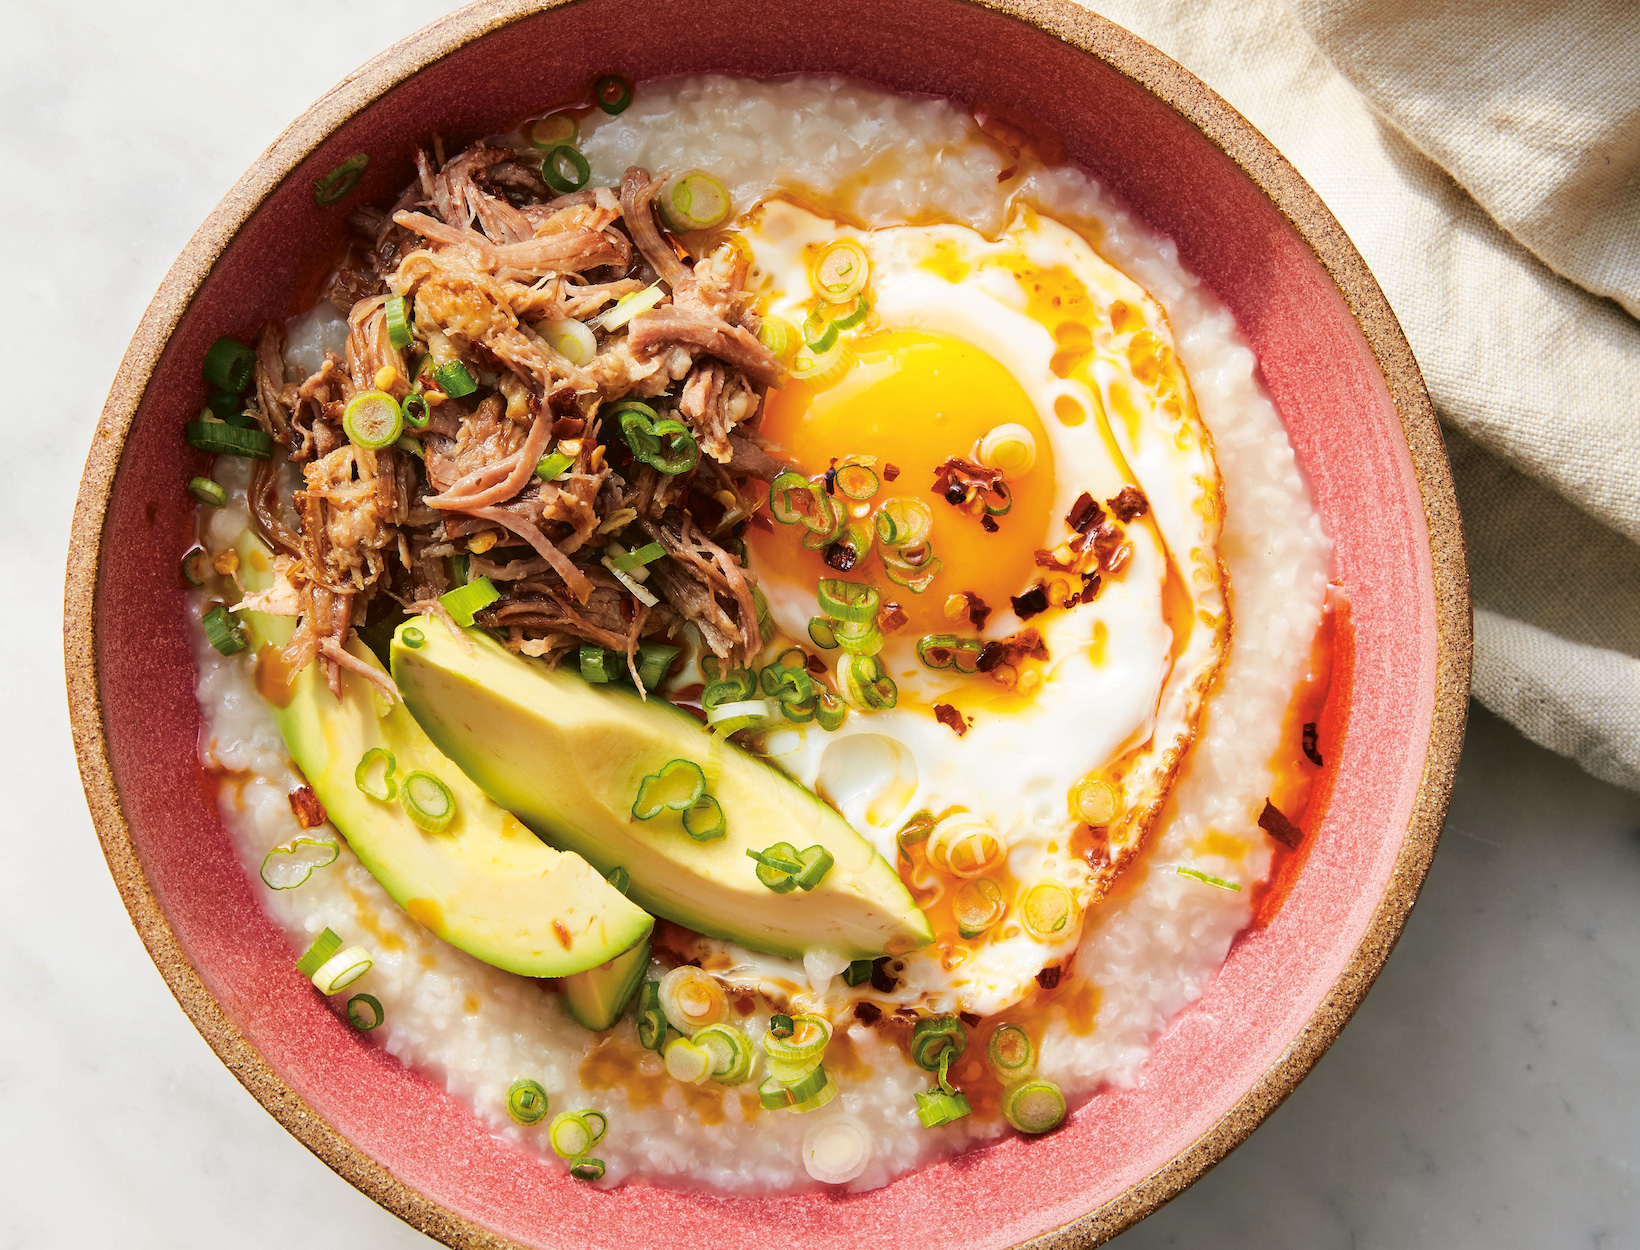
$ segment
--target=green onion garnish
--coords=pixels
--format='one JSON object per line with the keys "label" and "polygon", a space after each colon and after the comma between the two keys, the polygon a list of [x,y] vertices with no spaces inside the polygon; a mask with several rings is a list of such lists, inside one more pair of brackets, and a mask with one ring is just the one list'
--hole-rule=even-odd
{"label": "green onion garnish", "polygon": [[335,204],[357,186],[369,161],[369,157],[364,154],[357,154],[350,157],[314,183],[314,196],[316,203],[323,207]]}
{"label": "green onion garnish", "polygon": [[408,393],[399,406],[405,423],[415,429],[425,429],[430,420],[430,410],[425,396],[420,391]]}
{"label": "green onion garnish", "polygon": [[396,349],[402,350],[411,344],[413,338],[406,297],[390,296],[384,305],[385,323],[391,345]]}
{"label": "green onion garnish", "polygon": [[595,85],[595,97],[599,106],[606,114],[617,115],[626,110],[632,100],[632,90],[628,83],[622,78],[616,75],[609,75],[599,78]]}
{"label": "green onion garnish", "polygon": [[638,793],[630,812],[638,820],[650,820],[664,811],[686,812],[695,805],[705,792],[705,778],[700,766],[692,761],[679,758],[668,761],[658,772],[645,776],[640,783]]}
{"label": "green onion garnish", "polygon": [[607,1127],[607,1122],[600,1112],[563,1112],[554,1117],[549,1129],[549,1142],[555,1153],[567,1160],[572,1160],[584,1154],[602,1138]]}
{"label": "green onion garnish", "polygon": [[347,1018],[352,1025],[362,1031],[372,1031],[384,1021],[385,1014],[380,1000],[368,993],[362,993],[351,997],[346,1006]]}
{"label": "green onion garnish", "polygon": [[811,891],[819,885],[835,864],[834,856],[823,846],[816,845],[805,849],[799,856],[803,866],[801,871],[796,875],[796,884],[806,892]]}
{"label": "green onion garnish", "polygon": [[1018,907],[1018,916],[1023,926],[1030,935],[1040,941],[1047,942],[1058,940],[1066,935],[1075,913],[1075,903],[1068,890],[1057,881],[1045,880],[1035,884],[1025,893]]}
{"label": "green onion garnish", "polygon": [[694,169],[672,178],[657,199],[669,225],[681,233],[711,228],[723,222],[730,214],[730,197],[725,185],[717,178],[704,170]]}
{"label": "green onion garnish", "polygon": [[296,969],[303,978],[310,978],[341,949],[343,943],[340,936],[327,927],[316,938],[296,963]]}
{"label": "green onion garnish", "polygon": [[625,325],[634,318],[658,305],[668,294],[657,281],[641,291],[622,296],[614,306],[587,323],[590,327],[612,332]]}
{"label": "green onion garnish", "polygon": [[1030,1134],[1044,1134],[1062,1123],[1066,1112],[1066,1103],[1062,1092],[1056,1084],[1044,1079],[1034,1079],[1017,1084],[1006,1091],[1003,1100],[1003,1113],[1008,1122],[1019,1131]]}
{"label": "green onion garnish", "polygon": [[221,604],[202,615],[202,624],[207,640],[219,653],[225,656],[237,653],[248,645],[248,639],[241,622]]}
{"label": "green onion garnish", "polygon": [[965,938],[978,937],[1001,920],[1006,911],[1006,903],[1000,887],[987,877],[962,883],[954,895],[953,908],[960,935]]}
{"label": "green onion garnish", "polygon": [[919,658],[926,667],[937,670],[953,668],[965,674],[977,672],[978,657],[985,645],[984,640],[975,638],[963,639],[954,634],[928,634],[918,640],[917,649]]}
{"label": "green onion garnish", "polygon": [[441,780],[422,770],[408,773],[399,786],[399,799],[406,813],[415,824],[424,831],[435,833],[445,831],[453,821],[456,813],[456,805],[452,792]]}
{"label": "green onion garnish", "polygon": [[635,658],[638,675],[646,690],[654,690],[666,679],[676,658],[681,652],[681,648],[656,642],[641,642],[637,648]]}
{"label": "green onion garnish", "polygon": [[716,799],[709,794],[704,794],[684,813],[683,822],[685,830],[693,840],[704,842],[723,837],[726,833],[726,821],[721,807]]}
{"label": "green onion garnish", "polygon": [[664,1065],[668,1074],[678,1081],[690,1084],[701,1084],[710,1077],[713,1064],[712,1055],[704,1047],[696,1045],[689,1037],[679,1036],[667,1041],[663,1054]]}
{"label": "green onion garnish", "polygon": [[797,888],[796,877],[803,867],[797,856],[797,851],[790,843],[778,842],[760,852],[748,849],[745,854],[757,862],[756,876],[760,883],[775,893],[787,893]]}
{"label": "green onion garnish", "polygon": [[758,336],[760,343],[782,362],[786,361],[796,350],[799,342],[798,329],[787,319],[771,314],[763,317]]}
{"label": "green onion garnish", "polygon": [[574,458],[562,452],[555,451],[542,457],[536,466],[535,475],[545,481],[554,481],[563,476],[574,463]]}
{"label": "green onion garnish", "polygon": [[773,1070],[777,1066],[787,1069],[807,1071],[822,1058],[833,1036],[831,1023],[820,1015],[808,1013],[792,1017],[777,1014],[771,1018],[770,1026],[763,1039],[763,1048]]}
{"label": "green onion garnish", "polygon": [[880,604],[880,593],[872,586],[836,579],[822,579],[818,588],[818,600],[822,611],[839,621],[853,623],[869,622],[874,620]]}
{"label": "green onion garnish", "polygon": [[189,480],[188,489],[199,501],[213,507],[222,507],[228,502],[228,496],[226,490],[211,478],[197,476]]}
{"label": "green onion garnish", "polygon": [[1239,892],[1242,888],[1240,884],[1234,883],[1189,867],[1179,866],[1176,870],[1177,875],[1198,881],[1211,886],[1225,890]]}
{"label": "green onion garnish", "polygon": [[247,345],[229,337],[220,337],[208,348],[202,363],[203,378],[216,389],[237,396],[246,390],[252,381],[256,360],[254,351]]}
{"label": "green onion garnish", "polygon": [[435,366],[434,376],[440,390],[452,398],[459,398],[473,393],[477,388],[476,382],[464,364],[458,360]]}
{"label": "green onion garnish", "polygon": [[803,328],[804,343],[811,353],[818,356],[830,351],[838,342],[839,329],[836,322],[822,319],[812,315],[805,320]]}
{"label": "green onion garnish", "polygon": [[411,627],[404,630],[401,636],[405,646],[411,649],[420,649],[426,642],[425,635],[419,628]]}
{"label": "green onion garnish", "polygon": [[829,732],[834,731],[842,725],[847,715],[847,710],[842,700],[828,690],[821,690],[817,695],[815,719],[822,729]]}
{"label": "green onion garnish", "polygon": [[770,511],[775,520],[783,524],[792,524],[805,521],[813,513],[818,493],[817,487],[801,474],[791,470],[784,470],[771,481],[769,499]]}
{"label": "green onion garnish", "polygon": [[471,562],[469,553],[462,552],[451,556],[451,579],[455,586],[464,586],[472,580],[471,573]]}
{"label": "green onion garnish", "polygon": [[630,875],[627,869],[622,866],[616,866],[605,874],[606,879],[613,888],[624,895],[629,893],[631,882]]}
{"label": "green onion garnish", "polygon": [[201,587],[210,573],[206,550],[197,544],[184,554],[180,563],[180,570],[185,582],[194,587]]}
{"label": "green onion garnish", "polygon": [[575,118],[567,113],[557,113],[530,123],[525,130],[526,137],[532,146],[543,152],[548,152],[562,145],[576,142],[578,130]]}
{"label": "green onion garnish", "polygon": [[645,405],[630,401],[617,408],[618,427],[635,457],[665,474],[675,476],[695,468],[699,458],[698,444],[689,429],[683,422],[671,418],[657,420],[654,410]]}
{"label": "green onion garnish", "polygon": [[605,684],[617,680],[624,669],[624,658],[612,649],[593,643],[582,643],[578,651],[579,670],[583,679],[593,684]]}
{"label": "green onion garnish", "polygon": [[[562,194],[567,194],[582,189],[590,179],[590,165],[586,158],[574,147],[564,144],[553,148],[543,160],[540,171],[543,181],[552,189]],[[563,170],[566,163],[572,173],[566,175]]]}
{"label": "green onion garnish", "polygon": [[624,554],[614,558],[613,562],[617,568],[629,572],[646,566],[666,555],[665,549],[659,542],[651,542],[641,547],[628,551]]}
{"label": "green onion garnish", "polygon": [[344,431],[355,446],[370,450],[378,450],[391,445],[400,437],[403,427],[402,414],[398,404],[390,394],[376,390],[359,392],[347,403],[343,418]]}
{"label": "green onion garnish", "polygon": [[834,481],[837,490],[846,497],[857,502],[870,500],[880,488],[880,479],[874,470],[867,465],[857,464],[845,464],[838,467],[835,474]]}
{"label": "green onion garnish", "polygon": [[[228,421],[243,417],[241,397],[236,393],[226,390],[216,390],[208,399],[206,407],[217,418]],[[244,424],[242,420],[235,423]]]}
{"label": "green onion garnish", "polygon": [[869,981],[874,969],[874,961],[870,959],[853,960],[847,967],[842,974],[845,984],[854,987]]}
{"label": "green onion garnish", "polygon": [[552,349],[575,365],[588,365],[597,354],[597,342],[592,330],[586,323],[573,318],[547,320],[536,327]]}
{"label": "green onion garnish", "polygon": [[971,1107],[965,1095],[960,1092],[949,1092],[937,1088],[915,1094],[918,1120],[927,1128],[940,1127],[970,1114]]}
{"label": "green onion garnish", "polygon": [[473,626],[475,613],[497,601],[501,596],[488,578],[480,576],[441,595],[439,601],[460,626]]}
{"label": "green onion garnish", "polygon": [[[878,710],[895,707],[897,701],[897,685],[886,675],[877,656],[868,654],[846,654],[839,660],[838,673],[843,692],[849,701],[856,706],[869,710]],[[840,635],[839,643],[847,645]]]}
{"label": "green onion garnish", "polygon": [[809,637],[815,646],[823,650],[835,649],[837,645],[834,620],[826,617],[815,617],[810,619],[808,630]]}
{"label": "green onion garnish", "polygon": [[995,1030],[987,1046],[987,1057],[992,1067],[1004,1081],[1016,1079],[1030,1070],[1035,1061],[1035,1049],[1029,1034],[1017,1025],[1005,1022]]}
{"label": "green onion garnish", "polygon": [[712,731],[723,738],[745,729],[756,727],[778,715],[778,708],[762,698],[737,701],[720,703],[706,710],[707,722]]}
{"label": "green onion garnish", "polygon": [[363,947],[354,946],[345,948],[333,955],[313,973],[311,979],[316,988],[326,995],[335,994],[361,978],[373,965],[373,959]]}
{"label": "green onion garnish", "polygon": [[547,1092],[539,1082],[529,1078],[519,1078],[509,1086],[506,1096],[506,1109],[509,1116],[514,1122],[527,1127],[538,1123],[548,1115],[550,1102]]}
{"label": "green onion garnish", "polygon": [[[382,802],[391,802],[396,795],[398,788],[393,776],[396,766],[396,758],[392,752],[382,747],[372,747],[363,754],[355,770],[355,784],[357,789],[371,799]],[[379,787],[372,782],[371,775],[378,763],[381,767],[381,782]]]}
{"label": "green onion garnish", "polygon": [[869,260],[860,244],[852,240],[844,239],[833,243],[823,250],[816,262],[812,275],[814,288],[823,299],[835,303],[843,303],[852,299],[863,290],[869,278]]}
{"label": "green onion garnish", "polygon": [[606,1169],[603,1161],[589,1156],[581,1156],[572,1161],[569,1168],[570,1175],[577,1179],[587,1181],[594,1181],[602,1178]]}
{"label": "green onion garnish", "polygon": [[[850,330],[861,324],[870,312],[870,301],[862,294],[856,296],[854,308],[843,316],[836,319],[833,324],[840,330]],[[870,498],[867,496],[856,496],[856,498]]]}
{"label": "green onion garnish", "polygon": [[921,545],[919,556],[914,560],[906,557],[904,551],[892,553],[884,551],[883,562],[885,575],[894,583],[909,588],[913,593],[920,594],[927,590],[935,577],[942,570],[942,560],[933,557],[931,546],[925,543]]}
{"label": "green onion garnish", "polygon": [[707,1052],[711,1061],[710,1078],[720,1084],[739,1085],[749,1078],[755,1057],[751,1041],[742,1030],[729,1023],[716,1023],[697,1029],[691,1040]]}
{"label": "green onion garnish", "polygon": [[394,447],[420,459],[425,459],[425,452],[420,442],[406,433],[395,441]]}
{"label": "green onion garnish", "polygon": [[932,523],[932,511],[922,500],[908,497],[893,497],[878,505],[874,523],[878,540],[886,548],[901,548],[922,543],[927,539]]}
{"label": "green onion garnish", "polygon": [[910,1056],[917,1065],[927,1071],[938,1071],[941,1057],[949,1051],[951,1063],[961,1058],[967,1047],[967,1036],[960,1019],[953,1014],[922,1018],[914,1028],[910,1043]]}
{"label": "green onion garnish", "polygon": [[339,855],[339,846],[335,841],[299,836],[286,843],[271,848],[265,856],[259,868],[259,876],[268,888],[276,890],[294,889],[306,883],[315,869],[326,867],[335,862]]}
{"label": "green onion garnish", "polygon": [[660,1004],[658,981],[646,980],[640,990],[635,1011],[635,1023],[640,1046],[660,1053],[664,1044],[668,1023]]}
{"label": "green onion garnish", "polygon": [[186,441],[193,447],[209,453],[263,459],[271,459],[273,442],[270,436],[259,428],[248,428],[220,422],[188,422],[184,428]]}

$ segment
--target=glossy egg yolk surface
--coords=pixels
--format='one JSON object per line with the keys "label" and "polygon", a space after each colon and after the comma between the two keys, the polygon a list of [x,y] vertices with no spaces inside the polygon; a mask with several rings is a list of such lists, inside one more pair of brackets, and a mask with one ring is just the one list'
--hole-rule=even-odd
{"label": "glossy egg yolk surface", "polygon": [[[815,586],[822,577],[839,577],[876,584],[885,602],[899,602],[908,616],[907,634],[971,632],[966,620],[954,624],[942,611],[948,596],[970,591],[995,609],[1028,588],[1035,568],[1035,552],[1045,544],[1054,493],[1054,464],[1049,440],[1028,397],[1011,373],[988,354],[953,338],[897,329],[859,340],[854,364],[843,377],[824,389],[796,381],[769,393],[761,434],[779,444],[806,475],[815,476],[846,456],[874,456],[882,487],[863,507],[870,511],[894,496],[916,497],[929,506],[934,518],[928,539],[942,567],[925,592],[917,594],[888,580],[877,553],[845,573],[827,566],[821,552],[803,549],[801,525],[780,525],[747,533],[754,559],[764,578]],[[981,519],[949,504],[934,488],[935,472],[951,456],[973,460],[977,442],[991,429],[1006,422],[1024,426],[1036,440],[1036,461],[1028,473],[1010,479],[1012,510],[996,518],[997,532],[986,532]],[[885,479],[889,465],[899,471],[893,482]]]}

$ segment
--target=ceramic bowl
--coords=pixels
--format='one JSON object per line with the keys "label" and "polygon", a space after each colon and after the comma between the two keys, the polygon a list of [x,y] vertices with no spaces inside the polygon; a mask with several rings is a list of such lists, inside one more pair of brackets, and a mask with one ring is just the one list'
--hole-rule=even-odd
{"label": "ceramic bowl", "polygon": [[[1134,36],[1062,0],[792,0],[752,7],[726,0],[575,0],[560,4],[482,2],[394,46],[309,109],[238,182],[174,264],[128,349],[94,439],[75,518],[65,626],[71,707],[83,781],[110,867],[145,943],[182,1006],[224,1062],[275,1118],[336,1171],[400,1217],[454,1246],[803,1245],[809,1249],[1095,1245],[1162,1204],[1226,1155],[1297,1085],[1360,1003],[1395,941],[1433,854],[1460,746],[1470,671],[1469,601],[1461,532],[1440,435],[1408,344],[1364,262],[1316,195],[1258,132],[1198,80]],[[388,200],[410,177],[412,144],[433,131],[457,139],[496,130],[612,69],[640,79],[710,69],[763,76],[828,71],[1032,117],[1160,232],[1231,309],[1258,358],[1336,545],[1336,570],[1353,610],[1339,641],[1324,737],[1333,744],[1308,817],[1308,857],[1274,923],[1241,937],[1212,986],[1161,1037],[1136,1089],[1105,1089],[1048,1138],[1008,1140],[861,1195],[730,1199],[635,1184],[599,1191],[493,1137],[461,1104],[362,1039],[291,974],[291,950],[259,906],[199,777],[195,751],[199,719],[176,561],[191,539],[186,479],[197,469],[179,430],[202,400],[196,365],[210,341],[303,308],[345,228],[342,214],[315,206],[312,182],[356,151],[372,154],[360,200]]]}

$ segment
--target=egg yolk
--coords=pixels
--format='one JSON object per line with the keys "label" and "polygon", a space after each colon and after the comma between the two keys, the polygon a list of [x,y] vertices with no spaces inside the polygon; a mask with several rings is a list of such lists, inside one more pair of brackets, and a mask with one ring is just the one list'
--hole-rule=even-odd
{"label": "egg yolk", "polygon": [[[1015,378],[993,357],[957,339],[912,331],[886,331],[862,339],[855,345],[856,361],[842,378],[824,389],[793,381],[769,395],[760,433],[781,445],[806,475],[815,476],[849,455],[875,456],[881,488],[865,505],[853,504],[853,515],[868,514],[892,496],[912,496],[926,503],[934,516],[928,540],[942,568],[920,595],[887,579],[877,551],[845,573],[826,565],[822,553],[802,549],[800,524],[748,530],[752,557],[762,577],[815,587],[821,578],[840,577],[876,585],[885,603],[898,603],[908,615],[907,633],[973,633],[965,618],[954,622],[943,611],[948,597],[970,591],[995,610],[1028,587],[1035,568],[1035,551],[1045,543],[1054,493],[1054,470],[1051,446],[1032,403]],[[996,517],[996,532],[987,532],[980,518],[952,505],[934,489],[935,473],[951,456],[975,461],[977,442],[991,429],[1007,422],[1025,427],[1036,441],[1036,459],[1030,471],[1008,481],[1014,501],[1009,513]]]}

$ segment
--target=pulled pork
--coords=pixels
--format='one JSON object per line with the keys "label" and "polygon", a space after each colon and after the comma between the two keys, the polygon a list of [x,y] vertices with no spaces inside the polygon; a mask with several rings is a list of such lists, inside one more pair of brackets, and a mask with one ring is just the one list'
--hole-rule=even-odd
{"label": "pulled pork", "polygon": [[[738,536],[768,480],[785,468],[755,431],[764,393],[782,377],[781,363],[759,342],[742,250],[728,243],[699,256],[663,230],[652,205],[662,181],[634,167],[619,184],[554,197],[523,154],[481,142],[445,161],[418,152],[416,180],[389,210],[361,209],[349,219],[358,237],[327,289],[349,324],[346,360],[332,354],[308,377],[288,377],[283,331],[270,323],[256,339],[256,416],[280,449],[253,485],[256,524],[278,553],[276,585],[254,597],[257,608],[300,618],[284,658],[293,670],[319,661],[336,691],[342,670],[369,669],[346,649],[355,630],[437,606],[462,564],[501,591],[477,621],[503,633],[514,650],[555,659],[587,642],[633,655],[640,640],[676,638],[687,622],[722,662],[742,665],[762,645],[752,577]],[[673,476],[633,452],[606,405],[640,399],[661,419],[684,422],[701,452],[694,467]],[[351,443],[342,423],[348,400],[371,389],[425,400],[427,419],[393,446],[372,450]],[[637,592],[605,562],[611,542],[628,549],[658,542],[664,551]],[[602,329],[602,316],[620,299],[653,285],[662,298],[615,330]],[[412,339],[395,347],[388,313],[402,311]],[[546,481],[536,470],[549,456],[562,470]],[[391,681],[371,669],[368,675],[391,694]]]}

